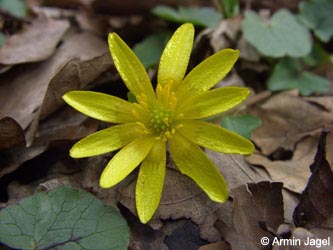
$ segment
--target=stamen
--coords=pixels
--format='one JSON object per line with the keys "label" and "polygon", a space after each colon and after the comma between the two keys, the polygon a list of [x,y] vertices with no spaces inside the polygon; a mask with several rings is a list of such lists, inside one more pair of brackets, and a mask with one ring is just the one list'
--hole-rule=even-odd
{"label": "stamen", "polygon": [[161,85],[159,84],[157,84],[156,91],[156,97],[158,102],[160,102],[162,98],[162,93],[163,89]]}
{"label": "stamen", "polygon": [[169,126],[169,121],[168,117],[165,117],[163,120],[166,125]]}
{"label": "stamen", "polygon": [[179,129],[183,127],[183,124],[178,124],[176,127],[176,129]]}
{"label": "stamen", "polygon": [[136,97],[137,101],[140,105],[146,109],[148,109],[148,103],[147,98],[145,94],[140,94],[142,95],[137,95]]}
{"label": "stamen", "polygon": [[136,124],[140,126],[140,128],[141,126],[143,130],[139,132],[143,132],[145,134],[150,134],[149,130],[147,128],[144,123],[140,122],[136,122]]}

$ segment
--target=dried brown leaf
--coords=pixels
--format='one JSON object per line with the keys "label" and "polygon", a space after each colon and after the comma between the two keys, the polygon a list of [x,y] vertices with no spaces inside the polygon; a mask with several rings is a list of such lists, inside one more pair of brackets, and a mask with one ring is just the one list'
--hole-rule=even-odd
{"label": "dried brown leaf", "polygon": [[310,167],[312,174],[306,187],[302,194],[300,202],[294,211],[294,221],[296,226],[303,226],[310,229],[313,228],[324,228],[333,230],[333,173],[331,167],[326,159],[325,147],[328,131],[323,131],[319,141],[317,152],[313,163]]}
{"label": "dried brown leaf", "polygon": [[15,149],[9,149],[1,151],[0,152],[0,177],[4,176],[4,175],[12,172],[17,169],[20,165],[29,160],[34,158],[42,153],[46,150],[46,146],[42,146],[35,146],[27,148],[23,147],[22,147]]}
{"label": "dried brown leaf", "polygon": [[273,161],[262,155],[258,153],[253,154],[246,158],[251,164],[264,167],[269,174],[272,180],[279,182],[283,182],[285,188],[289,190],[297,193],[301,193],[304,189],[306,185],[308,179],[310,175],[310,171],[308,167],[311,163],[316,151],[317,137],[308,137],[303,140],[297,144],[296,149],[291,159],[285,161],[279,160]]}
{"label": "dried brown leaf", "polygon": [[4,44],[0,49],[0,63],[5,65],[22,64],[20,63],[35,62],[45,60],[53,54],[57,45],[70,25],[67,20],[55,20],[49,19],[45,17],[41,17],[36,19],[21,32],[13,35],[7,39]]}
{"label": "dried brown leaf", "polygon": [[210,150],[205,150],[210,159],[213,161],[227,181],[228,189],[231,190],[243,184],[250,183],[254,183],[262,181],[267,181],[271,180],[270,178],[264,170],[259,168],[255,168],[248,163],[245,159],[244,156],[228,154],[228,155],[215,152]]}
{"label": "dried brown leaf", "polygon": [[[292,233],[290,239],[286,240],[284,244],[282,243],[279,247],[278,243],[274,244],[273,248],[271,249],[276,250],[315,250],[319,249],[324,250],[331,250],[333,249],[332,242],[330,244],[332,245],[327,245],[328,243],[328,238],[332,238],[333,235],[331,231],[327,237],[327,235],[319,234],[311,232],[304,228],[299,227],[292,229]],[[320,246],[319,245],[313,245],[317,239],[317,243],[318,244],[319,244],[318,240],[319,241],[324,244]],[[288,241],[287,240],[290,240],[288,244]]]}
{"label": "dried brown leaf", "polygon": [[261,105],[256,107],[250,107],[248,111],[261,119],[262,125],[252,133],[252,139],[260,148],[262,152],[266,155],[270,154],[280,147],[290,150],[293,150],[296,142],[309,135],[320,133],[321,129],[322,128],[333,122],[333,117],[331,113],[322,109],[319,107],[310,103],[299,97],[294,96],[286,92],[284,92],[273,96]]}
{"label": "dried brown leaf", "polygon": [[23,130],[19,124],[13,119],[9,117],[5,117],[1,119],[0,120],[0,149],[10,148],[13,147],[24,146],[25,144],[25,135]]}
{"label": "dried brown leaf", "polygon": [[220,222],[217,225],[223,236],[231,245],[233,249],[243,249],[254,250],[261,249],[260,240],[263,237],[271,237],[271,234],[261,228],[259,224],[264,223],[275,231],[281,223],[284,221],[283,216],[282,183],[261,182],[256,184],[251,183],[246,185],[243,185],[233,189],[234,198],[233,203],[233,225],[234,229]]}
{"label": "dried brown leaf", "polygon": [[[214,213],[221,204],[211,201],[203,191],[190,179],[176,170],[169,168],[167,168],[163,192],[160,204],[150,224],[152,226],[156,228],[157,219],[172,219],[174,220],[182,218],[189,218],[201,228],[205,226],[205,223],[209,223],[208,228],[211,228],[216,219],[211,222],[209,217],[211,216],[215,217]],[[136,212],[134,199],[135,181],[134,181],[127,186],[119,188],[119,196],[118,198],[121,203],[128,208],[135,214]],[[218,232],[215,230],[208,232],[205,231],[201,232],[203,238],[208,238],[216,240],[218,237]]]}
{"label": "dried brown leaf", "polygon": [[231,250],[231,249],[230,245],[229,245],[223,241],[219,241],[219,242],[208,244],[200,247],[199,250]]}
{"label": "dried brown leaf", "polygon": [[25,130],[35,119],[37,127],[40,113],[44,117],[62,105],[61,94],[69,90],[83,88],[111,65],[111,59],[106,59],[107,47],[106,42],[89,33],[82,33],[80,34],[71,34],[67,36],[64,42],[50,59],[42,63],[27,65],[23,68],[17,69],[0,76],[2,84],[0,86],[0,99],[3,103],[0,112],[0,117],[8,116],[14,118]]}

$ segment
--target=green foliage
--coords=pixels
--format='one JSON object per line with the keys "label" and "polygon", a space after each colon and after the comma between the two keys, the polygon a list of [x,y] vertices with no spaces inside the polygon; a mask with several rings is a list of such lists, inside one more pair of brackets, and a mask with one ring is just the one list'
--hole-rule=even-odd
{"label": "green foliage", "polygon": [[131,91],[127,92],[127,98],[129,102],[133,103],[137,102],[136,96],[131,92],[129,92]]}
{"label": "green foliage", "polygon": [[0,212],[0,241],[8,246],[19,249],[60,249],[65,250],[88,249],[92,250],[97,249],[127,249],[129,237],[129,230],[125,220],[115,209],[109,206],[104,206],[102,202],[87,192],[69,187],[62,187],[53,190],[47,193],[41,192],[20,201],[18,204],[9,206]]}
{"label": "green foliage", "polygon": [[18,17],[25,17],[27,14],[27,7],[25,2],[21,0],[0,0],[0,9],[7,11],[13,15],[17,16]]}
{"label": "green foliage", "polygon": [[242,26],[243,31],[246,38],[255,48],[265,56],[278,57],[288,56],[297,57],[303,57],[311,51],[312,44],[308,30],[298,22],[294,15],[287,10],[283,9],[274,14],[270,20],[265,22],[253,11],[246,11],[244,20]]}
{"label": "green foliage", "polygon": [[306,96],[311,94],[315,92],[325,92],[329,87],[329,81],[319,76],[313,74],[304,70],[303,69],[298,59],[290,58],[283,58],[278,62],[274,68],[273,73],[268,82],[268,88],[273,91],[285,90],[292,89],[298,89],[302,95]]}
{"label": "green foliage", "polygon": [[170,37],[172,35],[171,34],[167,32],[162,32],[164,33],[153,34],[149,36],[146,37],[143,41],[139,43],[134,46],[133,50],[140,60],[146,69],[155,67],[158,63],[166,43]]}
{"label": "green foliage", "polygon": [[303,59],[303,60],[307,65],[311,66],[315,66],[320,65],[326,63],[328,63],[331,59],[330,60],[330,56],[328,53],[319,43],[315,43],[310,54],[306,55]]}
{"label": "green foliage", "polygon": [[299,17],[305,25],[313,30],[315,34],[321,41],[325,42],[329,41],[333,34],[333,0],[313,0],[312,1],[300,2],[299,9],[300,9],[300,13]]}
{"label": "green foliage", "polygon": [[166,20],[178,23],[184,23],[188,22],[198,26],[216,28],[218,24],[222,17],[220,13],[213,8],[207,7],[184,7],[180,6],[177,10],[167,6],[158,6],[152,9],[152,13]]}
{"label": "green foliage", "polygon": [[239,13],[239,1],[237,0],[220,0],[223,9],[223,13],[226,18],[231,18],[238,15]]}
{"label": "green foliage", "polygon": [[235,116],[234,115],[230,116],[225,116],[223,117],[221,122],[221,126],[238,134],[248,139],[252,138],[251,137],[251,132],[255,129],[261,125],[261,120],[258,118],[254,116],[246,114],[243,115]]}
{"label": "green foliage", "polygon": [[0,46],[1,48],[5,40],[5,36],[1,31],[0,34]]}

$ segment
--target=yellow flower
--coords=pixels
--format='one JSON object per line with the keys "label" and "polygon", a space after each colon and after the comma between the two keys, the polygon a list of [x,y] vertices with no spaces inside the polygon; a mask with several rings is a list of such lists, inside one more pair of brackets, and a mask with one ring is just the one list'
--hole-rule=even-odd
{"label": "yellow flower", "polygon": [[209,90],[229,72],[238,58],[239,52],[231,49],[224,49],[206,59],[185,76],[188,63],[193,44],[194,28],[192,24],[187,23],[179,27],[168,42],[160,60],[157,79],[158,84],[154,93],[151,82],[142,64],[132,51],[120,37],[114,33],[109,34],[108,41],[111,54],[115,65],[124,82],[128,88],[136,97],[137,103],[131,103],[114,96],[90,91],[72,91],[65,94],[63,98],[67,103],[79,111],[89,116],[100,120],[119,124],[97,132],[77,142],[70,151],[70,155],[75,158],[92,156],[102,154],[122,148],[109,162],[100,177],[100,187],[109,188],[117,184],[133,171],[136,167],[140,165],[135,194],[137,212],[141,222],[145,223],[150,220],[159,204],[162,192],[165,174],[167,144],[171,157],[180,171],[195,181],[200,188],[213,200],[217,202],[224,202],[228,197],[228,190],[225,180],[214,164],[199,147],[202,146],[222,153],[251,154],[254,150],[253,144],[246,139],[221,127],[199,120],[223,112],[239,104],[248,96],[249,92],[247,88],[232,86]]}

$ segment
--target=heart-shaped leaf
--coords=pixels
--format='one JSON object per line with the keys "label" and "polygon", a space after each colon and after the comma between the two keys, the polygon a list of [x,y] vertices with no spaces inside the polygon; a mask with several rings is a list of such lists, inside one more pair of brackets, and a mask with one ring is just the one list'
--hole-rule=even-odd
{"label": "heart-shaped leaf", "polygon": [[126,250],[129,238],[129,230],[125,220],[115,209],[109,206],[104,206],[102,202],[89,193],[69,187],[62,187],[51,190],[49,193],[41,192],[22,200],[16,205],[9,206],[0,212],[0,242],[17,249],[55,249],[68,250],[85,249],[94,250],[109,249]]}
{"label": "heart-shaped leaf", "polygon": [[0,9],[7,11],[13,15],[19,17],[23,17],[27,16],[27,7],[25,1],[21,0],[1,0],[0,3]]}
{"label": "heart-shaped leaf", "polygon": [[312,29],[317,37],[322,41],[327,42],[329,41],[333,34],[333,0],[314,0],[312,1],[308,1],[300,2],[299,8],[300,10],[300,18],[303,23],[308,27]]}
{"label": "heart-shaped leaf", "polygon": [[255,116],[251,115],[243,114],[245,115],[233,116],[224,116],[221,121],[221,126],[222,126],[227,129],[237,133],[242,136],[248,139],[252,138],[251,137],[251,132],[255,129],[261,125],[261,120]]}
{"label": "heart-shaped leaf", "polygon": [[162,33],[153,34],[147,37],[141,42],[135,45],[133,49],[133,50],[140,60],[146,69],[155,67],[158,64],[160,57],[167,42],[170,37],[170,33],[166,32],[162,32]]}
{"label": "heart-shaped leaf", "polygon": [[213,8],[207,7],[184,7],[180,6],[177,10],[167,6],[156,6],[152,11],[153,14],[158,16],[166,20],[179,23],[184,23],[189,22],[195,25],[204,27],[217,28],[218,24],[222,17],[222,15]]}
{"label": "heart-shaped leaf", "polygon": [[273,73],[268,82],[268,88],[273,91],[285,90],[292,89],[298,89],[302,95],[309,95],[315,92],[324,92],[328,89],[330,84],[329,81],[324,78],[303,70],[301,65],[298,59],[287,58],[283,58],[278,62],[274,68]]}
{"label": "heart-shaped leaf", "polygon": [[287,10],[283,9],[274,14],[271,19],[265,22],[253,11],[247,11],[245,14],[245,18],[242,24],[243,31],[246,38],[258,51],[267,56],[276,57],[290,56],[295,57],[303,57],[311,51],[312,43],[308,30],[298,22],[294,15]]}

